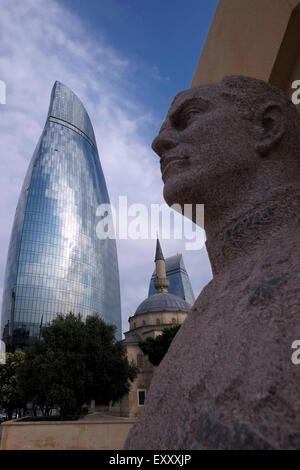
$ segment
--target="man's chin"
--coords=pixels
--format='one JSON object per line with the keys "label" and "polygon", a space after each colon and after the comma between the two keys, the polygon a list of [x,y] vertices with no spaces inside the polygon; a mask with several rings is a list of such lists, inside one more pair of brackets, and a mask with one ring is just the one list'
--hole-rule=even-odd
{"label": "man's chin", "polygon": [[184,205],[185,204],[191,204],[195,203],[195,193],[192,189],[190,185],[186,184],[181,178],[179,182],[178,179],[174,182],[170,181],[166,181],[164,186],[163,195],[166,202],[169,206],[176,204]]}

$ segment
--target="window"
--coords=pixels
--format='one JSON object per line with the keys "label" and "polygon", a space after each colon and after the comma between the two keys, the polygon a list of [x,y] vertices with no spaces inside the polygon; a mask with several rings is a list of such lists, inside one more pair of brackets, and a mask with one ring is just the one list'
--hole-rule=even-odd
{"label": "window", "polygon": [[176,322],[176,318],[172,318],[172,323],[175,324]]}
{"label": "window", "polygon": [[156,324],[159,325],[160,323],[160,319],[157,318],[156,320]]}
{"label": "window", "polygon": [[138,406],[144,406],[146,395],[146,390],[144,389],[139,389],[137,390],[138,400]]}

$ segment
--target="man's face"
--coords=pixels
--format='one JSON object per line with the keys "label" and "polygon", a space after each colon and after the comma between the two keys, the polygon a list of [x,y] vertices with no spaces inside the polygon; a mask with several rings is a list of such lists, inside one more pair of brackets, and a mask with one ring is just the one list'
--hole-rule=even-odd
{"label": "man's face", "polygon": [[166,119],[162,126],[158,136],[153,142],[152,148],[160,157],[162,178],[164,183],[164,195],[166,202],[170,205],[177,203],[181,204],[204,203],[214,202],[215,198],[220,196],[220,192],[226,184],[234,184],[234,180],[242,169],[250,166],[249,152],[245,151],[245,139],[249,139],[249,130],[238,114],[233,102],[228,99],[223,98],[219,91],[218,84],[211,84],[192,89],[179,93],[175,98],[171,106]]}

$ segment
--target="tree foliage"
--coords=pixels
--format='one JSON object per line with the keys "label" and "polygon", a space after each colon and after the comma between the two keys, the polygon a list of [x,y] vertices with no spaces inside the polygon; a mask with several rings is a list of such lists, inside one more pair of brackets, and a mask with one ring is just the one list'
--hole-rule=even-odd
{"label": "tree foliage", "polygon": [[24,363],[25,355],[22,351],[17,351],[13,353],[6,353],[6,360],[5,364],[0,364],[0,408],[4,408],[9,417],[11,419],[13,410],[19,408],[23,407],[23,399],[22,395],[18,386],[18,380],[17,378],[18,372],[22,367]]}
{"label": "tree foliage", "polygon": [[19,375],[20,385],[28,401],[32,402],[33,406],[41,408],[46,416],[52,407],[59,407],[61,419],[78,416],[80,412],[82,405],[91,399],[95,399],[96,403],[105,405],[120,399],[129,391],[129,381],[134,379],[136,375],[136,368],[128,363],[124,346],[114,338],[115,326],[107,324],[97,315],[91,316],[84,321],[80,315],[76,316],[71,313],[65,316],[59,314],[49,326],[44,327],[42,331],[42,338],[33,342],[26,350],[25,363]]}
{"label": "tree foliage", "polygon": [[128,393],[130,388],[129,381],[133,381],[137,374],[137,369],[133,364],[129,364],[126,354],[126,349],[123,343],[115,341],[114,337],[115,331],[115,326],[106,324],[96,316],[89,316],[86,321],[87,343],[87,366],[91,379],[89,383],[89,396],[95,399],[96,403],[103,405],[107,405],[111,402],[115,403]]}
{"label": "tree foliage", "polygon": [[144,354],[148,356],[150,362],[155,366],[159,365],[159,364],[167,352],[171,343],[173,339],[177,333],[181,325],[177,325],[172,327],[163,329],[163,333],[155,338],[149,337],[139,343],[139,347],[140,347]]}

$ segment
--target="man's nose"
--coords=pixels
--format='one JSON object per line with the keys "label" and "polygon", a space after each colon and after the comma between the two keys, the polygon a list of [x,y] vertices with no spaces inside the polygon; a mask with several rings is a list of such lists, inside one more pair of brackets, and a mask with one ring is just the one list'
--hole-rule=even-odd
{"label": "man's nose", "polygon": [[176,146],[176,142],[172,139],[158,135],[153,141],[152,144],[152,149],[161,157],[163,153],[175,147]]}

